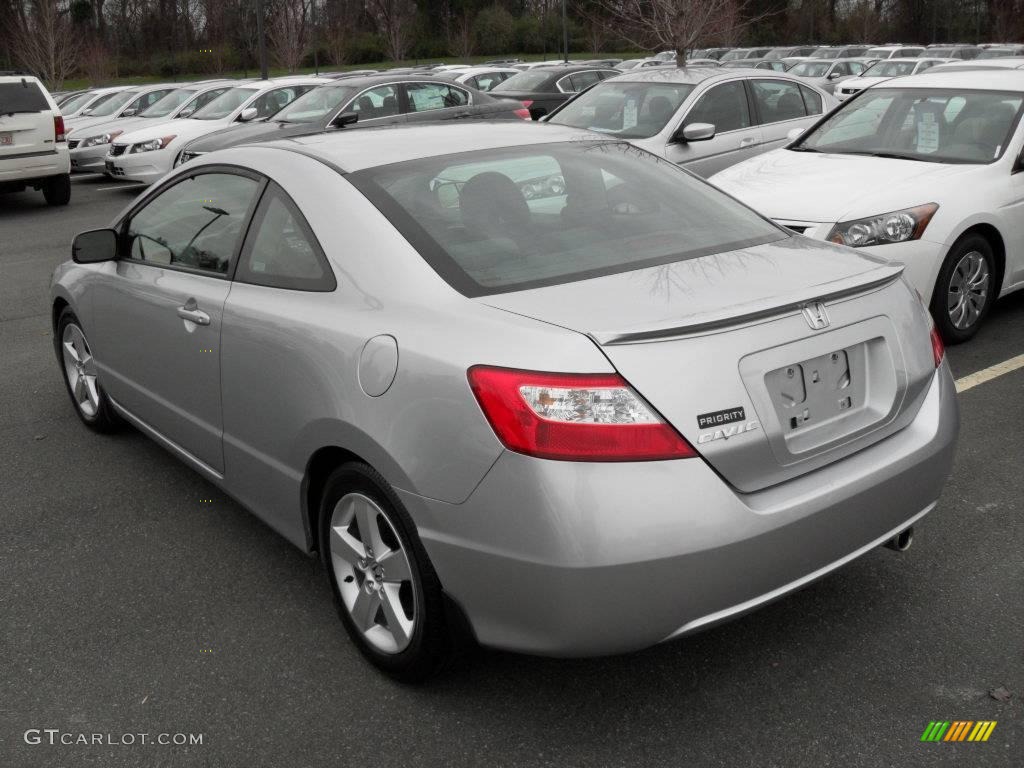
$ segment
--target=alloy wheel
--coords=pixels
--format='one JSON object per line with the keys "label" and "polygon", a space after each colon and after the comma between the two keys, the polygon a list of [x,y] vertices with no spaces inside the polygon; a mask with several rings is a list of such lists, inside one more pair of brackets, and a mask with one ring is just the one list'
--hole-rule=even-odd
{"label": "alloy wheel", "polygon": [[96,379],[96,366],[88,343],[83,332],[77,324],[71,322],[65,326],[62,336],[62,357],[69,388],[77,407],[88,420],[95,419],[100,407],[100,396]]}
{"label": "alloy wheel", "polygon": [[413,572],[405,548],[392,523],[381,508],[371,498],[359,493],[349,493],[338,501],[332,513],[329,531],[329,549],[334,573],[343,604],[357,629],[371,646],[382,653],[397,654],[409,646],[419,618]]}
{"label": "alloy wheel", "polygon": [[959,330],[970,328],[978,321],[988,300],[990,275],[987,259],[978,251],[970,251],[961,257],[951,275],[948,289],[947,308],[952,325]]}

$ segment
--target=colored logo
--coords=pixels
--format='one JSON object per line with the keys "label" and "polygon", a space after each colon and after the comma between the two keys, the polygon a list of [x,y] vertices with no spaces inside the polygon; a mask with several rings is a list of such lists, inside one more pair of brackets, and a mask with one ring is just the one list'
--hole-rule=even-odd
{"label": "colored logo", "polygon": [[974,742],[988,741],[998,721],[931,721],[925,729],[920,740],[924,742],[961,742],[965,741]]}

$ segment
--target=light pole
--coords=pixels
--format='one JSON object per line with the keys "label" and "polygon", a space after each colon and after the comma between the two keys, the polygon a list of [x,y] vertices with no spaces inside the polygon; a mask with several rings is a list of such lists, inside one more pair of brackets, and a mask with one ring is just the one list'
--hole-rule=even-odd
{"label": "light pole", "polygon": [[268,79],[267,56],[263,25],[264,19],[263,0],[256,0],[257,24],[258,48],[258,54],[262,81]]}
{"label": "light pole", "polygon": [[568,57],[568,32],[567,23],[566,0],[562,0],[561,4],[562,18],[563,47],[564,57],[564,62],[567,64],[569,60]]}

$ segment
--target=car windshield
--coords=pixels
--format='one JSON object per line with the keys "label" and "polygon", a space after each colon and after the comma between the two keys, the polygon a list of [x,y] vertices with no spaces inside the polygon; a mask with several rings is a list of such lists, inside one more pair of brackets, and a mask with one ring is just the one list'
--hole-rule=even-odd
{"label": "car windshield", "polygon": [[495,87],[492,92],[513,91],[530,91],[540,87],[550,79],[552,78],[552,73],[542,70],[527,70],[511,77]]}
{"label": "car windshield", "polygon": [[125,105],[139,96],[139,92],[130,90],[116,93],[101,102],[98,106],[94,106],[89,116],[106,116],[111,115],[119,111]]}
{"label": "car windshield", "polygon": [[35,82],[26,79],[21,81],[0,83],[0,115],[29,112],[49,111],[50,107],[39,86]]}
{"label": "car windshield", "polygon": [[1001,155],[1019,118],[1024,94],[998,91],[946,91],[935,89],[874,87],[840,108],[792,148],[798,151],[815,151],[831,153],[872,155],[942,163],[990,163]]}
{"label": "car windshield", "polygon": [[253,95],[257,93],[257,89],[237,87],[229,90],[192,115],[193,119],[212,120],[226,117],[247,101]]}
{"label": "car windshield", "polygon": [[795,65],[789,71],[792,75],[807,77],[824,77],[831,64],[827,62],[803,62]]}
{"label": "car windshield", "polygon": [[903,76],[913,74],[915,68],[918,62],[905,62],[886,60],[882,60],[871,66],[862,73],[862,77],[890,77]]}
{"label": "car windshield", "polygon": [[153,118],[165,117],[171,113],[194,96],[195,91],[188,89],[178,89],[168,94],[140,113],[139,117]]}
{"label": "car windshield", "polygon": [[283,110],[274,116],[273,120],[293,123],[311,123],[319,121],[332,114],[346,102],[357,91],[353,86],[322,86],[314,89],[304,94]]}
{"label": "car windshield", "polygon": [[842,49],[820,48],[812,53],[812,58],[821,59],[832,59],[839,58],[842,51]]}
{"label": "car windshield", "polygon": [[952,57],[954,50],[953,48],[930,48],[928,51],[929,56],[941,58],[947,58]]}
{"label": "car windshield", "polygon": [[881,59],[889,58],[893,53],[892,49],[882,48],[875,48],[867,51],[865,55],[871,58],[883,58]]}
{"label": "car windshield", "polygon": [[681,261],[782,239],[788,235],[741,204],[669,162],[624,142],[595,140],[536,145],[454,154],[386,165],[346,176],[378,207],[442,278],[465,295],[478,296],[575,281]]}
{"label": "car windshield", "polygon": [[90,92],[79,94],[70,98],[60,106],[62,113],[69,114],[79,109],[95,97],[95,93]]}
{"label": "car windshield", "polygon": [[611,134],[623,138],[648,138],[660,132],[694,88],[692,84],[620,82],[614,81],[599,84],[567,104],[564,108],[550,118],[548,122]]}

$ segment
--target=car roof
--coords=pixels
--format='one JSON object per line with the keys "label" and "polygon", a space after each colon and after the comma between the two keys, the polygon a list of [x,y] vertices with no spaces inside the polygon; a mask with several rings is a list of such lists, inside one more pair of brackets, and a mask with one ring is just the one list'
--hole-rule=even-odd
{"label": "car roof", "polygon": [[[705,67],[691,65],[686,67],[667,67],[649,68],[628,70],[612,77],[607,78],[604,82],[649,82],[662,83],[697,84],[713,78],[725,79],[732,78],[747,72],[763,76],[766,70],[757,70],[752,67],[739,68]],[[776,72],[772,76],[785,74]]]}
{"label": "car roof", "polygon": [[415,124],[315,134],[253,145],[248,147],[274,147],[299,151],[349,173],[374,167],[455,153],[562,142],[578,141],[582,138],[591,138],[595,141],[617,141],[601,135],[588,133],[577,128],[548,124],[540,125],[524,121],[493,121],[486,132],[479,130],[479,126],[467,124]]}
{"label": "car roof", "polygon": [[945,89],[1009,91],[1024,91],[1024,71],[1012,69],[992,69],[988,70],[966,70],[962,71],[952,70],[940,72],[930,71],[917,75],[895,78],[885,83],[883,87],[911,87]]}

